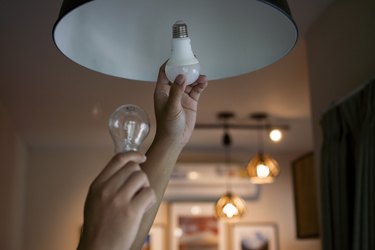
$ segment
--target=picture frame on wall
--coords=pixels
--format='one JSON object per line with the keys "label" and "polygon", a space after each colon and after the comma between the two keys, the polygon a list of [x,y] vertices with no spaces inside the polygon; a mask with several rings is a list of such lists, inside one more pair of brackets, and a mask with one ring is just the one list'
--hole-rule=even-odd
{"label": "picture frame on wall", "polygon": [[278,228],[276,223],[263,223],[241,222],[229,224],[229,244],[228,248],[232,250],[279,250],[279,243]]}
{"label": "picture frame on wall", "polygon": [[214,203],[200,202],[180,202],[176,203],[172,203],[170,206],[170,250],[195,250],[199,249],[210,250],[222,250],[221,243],[222,225],[218,219],[214,216]]}
{"label": "picture frame on wall", "polygon": [[165,250],[167,244],[166,240],[167,235],[166,228],[164,225],[160,225],[154,224],[151,228],[149,233],[144,242],[143,246],[140,250]]}
{"label": "picture frame on wall", "polygon": [[314,164],[314,154],[311,152],[300,157],[292,162],[293,181],[294,193],[297,238],[301,239],[308,238],[319,238],[319,225],[318,206],[317,202],[318,198],[317,195],[316,176]]}

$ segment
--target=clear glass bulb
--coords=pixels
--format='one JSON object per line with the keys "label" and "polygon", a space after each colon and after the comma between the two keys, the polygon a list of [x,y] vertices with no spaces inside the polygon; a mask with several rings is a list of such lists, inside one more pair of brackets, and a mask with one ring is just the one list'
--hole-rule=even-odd
{"label": "clear glass bulb", "polygon": [[128,151],[138,151],[141,144],[148,134],[150,129],[149,120],[146,112],[138,106],[130,104],[119,106],[110,117],[108,127],[115,146],[115,152],[118,153]]}
{"label": "clear glass bulb", "polygon": [[182,21],[177,21],[173,26],[172,52],[171,56],[166,65],[165,69],[167,78],[173,83],[175,79],[179,74],[183,74],[185,76],[185,80],[188,85],[194,83],[198,78],[200,74],[200,65],[192,50],[191,45],[191,41],[189,37],[187,32],[187,28],[186,24]]}

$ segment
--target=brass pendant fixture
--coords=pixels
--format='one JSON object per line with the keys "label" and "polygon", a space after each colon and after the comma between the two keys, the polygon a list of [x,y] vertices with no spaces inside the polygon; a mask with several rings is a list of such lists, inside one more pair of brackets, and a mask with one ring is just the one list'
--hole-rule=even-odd
{"label": "brass pendant fixture", "polygon": [[[222,219],[226,219],[226,220],[239,218],[243,216],[245,212],[246,208],[246,204],[244,200],[239,197],[231,192],[231,187],[229,177],[227,172],[227,184],[226,186],[227,192],[220,197],[217,201],[215,207],[215,213],[218,218]],[[224,120],[224,126],[223,124],[224,132],[222,142],[224,146],[225,150],[225,155],[226,167],[228,168],[230,161],[230,152],[231,138],[228,131],[228,125],[227,120],[235,115],[230,112],[223,112],[218,114],[218,118]]]}
{"label": "brass pendant fixture", "polygon": [[229,192],[224,195],[220,197],[216,203],[215,208],[215,212],[217,217],[223,219],[232,219],[241,218],[244,214],[246,209],[244,200],[239,197],[239,196],[235,195],[230,192]]}
{"label": "brass pendant fixture", "polygon": [[[246,168],[251,182],[257,184],[268,184],[273,182],[280,173],[280,169],[279,165],[276,160],[267,154],[263,153],[263,145],[262,128],[258,133],[258,152],[249,162]],[[251,118],[258,120],[260,126],[265,125],[263,124],[266,118],[268,117],[266,113],[256,113],[252,115],[251,114]]]}
{"label": "brass pendant fixture", "polygon": [[258,153],[251,159],[247,166],[247,171],[250,178],[250,181],[255,184],[266,184],[274,182],[275,178],[279,175],[280,169],[278,164],[277,161],[268,155],[263,153]]}

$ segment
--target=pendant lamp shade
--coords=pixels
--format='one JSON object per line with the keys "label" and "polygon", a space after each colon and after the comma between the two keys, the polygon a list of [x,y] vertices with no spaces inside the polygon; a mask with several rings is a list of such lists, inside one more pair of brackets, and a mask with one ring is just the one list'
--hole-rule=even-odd
{"label": "pendant lamp shade", "polygon": [[220,197],[216,203],[215,208],[215,213],[218,218],[223,219],[232,219],[241,218],[245,212],[246,210],[245,204],[244,200],[240,198],[240,197],[229,192],[227,194]]}
{"label": "pendant lamp shade", "polygon": [[254,157],[252,158],[248,164],[247,169],[248,174],[250,178],[250,181],[255,184],[266,184],[274,182],[275,178],[279,175],[280,169],[278,164],[277,161],[272,158],[268,155],[263,153],[259,153]]}
{"label": "pendant lamp shade", "polygon": [[193,50],[201,65],[201,73],[207,75],[210,80],[232,77],[253,71],[273,63],[288,53],[294,46],[298,36],[297,28],[291,16],[286,0],[236,0],[232,1],[220,0],[192,0],[186,1],[164,0],[65,0],[62,5],[60,13],[53,30],[53,38],[57,47],[62,53],[73,61],[92,70],[113,76],[142,81],[156,81],[159,66],[168,59],[171,53],[172,25],[178,20],[182,20],[187,24]]}
{"label": "pendant lamp shade", "polygon": [[[245,201],[238,196],[232,193],[231,188],[230,178],[229,171],[226,171],[227,178],[226,186],[227,192],[220,197],[215,204],[215,213],[217,218],[228,220],[234,219],[242,217],[245,212],[246,206]],[[225,149],[225,159],[226,167],[228,168],[230,161],[230,147],[232,143],[232,140],[228,130],[228,120],[234,117],[234,113],[230,112],[218,112],[218,118],[223,120],[223,125],[224,133],[222,139],[222,143]]]}

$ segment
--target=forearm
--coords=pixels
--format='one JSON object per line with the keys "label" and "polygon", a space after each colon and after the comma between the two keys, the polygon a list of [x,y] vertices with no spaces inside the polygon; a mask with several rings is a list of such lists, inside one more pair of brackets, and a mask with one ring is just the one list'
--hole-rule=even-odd
{"label": "forearm", "polygon": [[157,200],[156,204],[144,215],[136,238],[132,246],[131,250],[139,250],[141,247],[147,235],[154,220],[173,170],[177,160],[184,146],[179,143],[161,136],[156,136],[146,155],[147,155],[147,161],[142,166],[143,171],[145,172],[149,179],[151,187],[153,188],[156,194]]}

